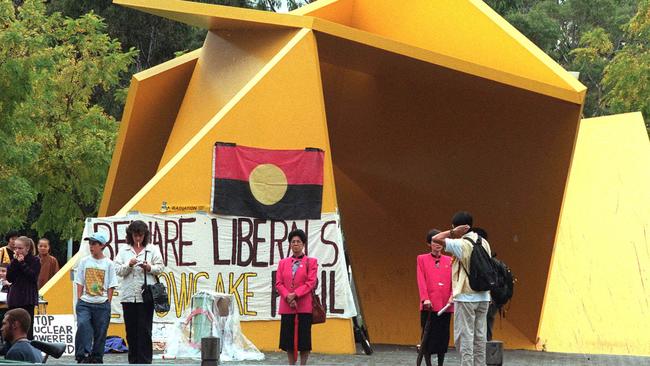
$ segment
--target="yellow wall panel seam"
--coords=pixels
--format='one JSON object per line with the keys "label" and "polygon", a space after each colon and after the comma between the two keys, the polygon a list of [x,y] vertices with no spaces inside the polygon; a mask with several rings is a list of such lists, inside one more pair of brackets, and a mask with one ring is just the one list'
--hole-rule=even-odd
{"label": "yellow wall panel seam", "polygon": [[320,0],[305,5],[288,13],[292,14],[304,16],[309,15],[314,12],[322,9],[341,1],[343,0]]}
{"label": "yellow wall panel seam", "polygon": [[582,104],[586,90],[584,86],[579,90],[562,89],[556,86],[491,68],[443,54],[438,53],[380,36],[326,20],[314,18],[314,30],[322,32],[348,41],[355,42],[373,47],[454,70],[541,94],[568,101],[575,104]]}
{"label": "yellow wall panel seam", "polygon": [[113,190],[115,181],[119,168],[119,164],[122,154],[122,152],[128,131],[128,127],[135,104],[134,103],[138,90],[139,81],[134,77],[132,77],[123,114],[122,122],[120,124],[120,128],[113,154],[102,196],[102,198],[98,212],[98,216],[105,216],[108,208],[109,200]]}
{"label": "yellow wall panel seam", "polygon": [[113,0],[114,4],[120,5],[141,11],[174,19],[181,21],[185,15],[236,20],[245,22],[284,27],[298,28],[302,28],[306,26],[306,21],[303,17],[288,13],[275,13],[259,10],[249,9],[220,5],[201,3],[189,1],[169,0]]}
{"label": "yellow wall panel seam", "polygon": [[526,50],[532,54],[536,58],[542,62],[567,84],[573,89],[578,92],[586,91],[586,87],[564,69],[554,60],[540,49],[531,41],[498,14],[483,1],[481,0],[469,0],[472,4],[486,15],[506,33],[517,42]]}
{"label": "yellow wall panel seam", "polygon": [[182,159],[201,139],[207,133],[217,124],[219,120],[231,110],[258,82],[262,78],[303,38],[310,32],[308,29],[300,29],[296,34],[278,54],[258,72],[256,76],[247,83],[215,116],[163,167],[157,173],[136,195],[119,210],[118,215],[124,215],[139,201],[144,197],[151,188],[155,186],[160,179],[172,169],[174,165]]}
{"label": "yellow wall panel seam", "polygon": [[[323,91],[323,87],[318,49],[318,44],[314,32],[310,30],[309,37],[313,39],[313,54],[316,59],[318,65],[317,70],[318,86],[319,92],[320,98],[319,102],[323,116],[322,119],[324,122],[322,126],[323,130],[323,135],[326,141],[327,151],[324,152],[331,165],[330,169],[326,173],[330,176],[333,192],[336,192],[336,187],[333,170],[334,163],[333,161],[330,140],[327,122],[325,99]],[[334,206],[338,209],[336,194],[334,196]]]}
{"label": "yellow wall panel seam", "polygon": [[133,78],[142,81],[148,78],[161,74],[174,68],[189,62],[196,60],[199,56],[201,52],[201,48],[192,51],[150,68],[139,72],[133,75]]}

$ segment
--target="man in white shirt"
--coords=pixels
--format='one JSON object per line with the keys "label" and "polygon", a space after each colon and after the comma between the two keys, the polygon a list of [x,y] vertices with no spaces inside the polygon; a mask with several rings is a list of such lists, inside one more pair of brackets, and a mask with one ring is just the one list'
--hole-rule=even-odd
{"label": "man in white shirt", "polygon": [[[475,291],[470,287],[468,272],[470,268],[470,258],[474,247],[472,242],[477,243],[480,237],[474,232],[470,231],[473,221],[472,215],[467,212],[457,212],[452,219],[452,229],[438,234],[432,239],[434,242],[445,245],[445,251],[452,254],[455,258],[452,268],[452,290],[455,307],[454,318],[454,334],[455,344],[461,356],[461,366],[484,366],[486,362],[486,341],[487,323],[486,318],[490,300],[489,291]],[[487,254],[491,255],[489,243],[482,239],[481,243]]]}

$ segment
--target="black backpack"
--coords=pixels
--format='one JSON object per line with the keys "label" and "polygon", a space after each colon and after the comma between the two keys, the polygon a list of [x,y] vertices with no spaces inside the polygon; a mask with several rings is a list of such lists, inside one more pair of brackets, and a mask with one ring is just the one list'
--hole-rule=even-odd
{"label": "black backpack", "polygon": [[497,286],[491,290],[491,297],[494,303],[497,307],[501,307],[507,303],[513,296],[514,286],[515,279],[509,267],[505,263],[493,257],[492,259],[496,266],[497,270]]}
{"label": "black backpack", "polygon": [[490,291],[495,288],[499,287],[496,264],[482,245],[482,238],[479,236],[477,241],[475,242],[469,238],[465,237],[463,239],[467,240],[474,246],[470,258],[470,265],[469,272],[463,265],[462,261],[459,262],[467,274],[469,279],[469,284],[473,291]]}

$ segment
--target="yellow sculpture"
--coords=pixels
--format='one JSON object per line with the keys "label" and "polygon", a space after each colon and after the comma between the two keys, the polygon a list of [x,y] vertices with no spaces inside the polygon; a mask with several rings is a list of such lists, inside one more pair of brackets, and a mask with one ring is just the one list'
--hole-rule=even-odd
{"label": "yellow sculpture", "polygon": [[[613,307],[629,314],[637,311],[615,300],[606,308],[596,300],[607,294],[586,298],[585,279],[571,272],[588,269],[588,262],[566,248],[586,250],[581,243],[606,249],[608,235],[585,238],[562,231],[575,222],[568,209],[586,210],[599,204],[594,196],[573,197],[591,183],[572,177],[567,185],[586,88],[480,0],[416,0],[405,3],[392,0],[321,0],[287,14],[281,14],[174,0],[114,0],[118,4],[210,30],[202,48],[142,72],[133,77],[99,215],[122,215],[132,210],[155,213],[172,206],[210,207],[211,151],[214,141],[233,141],[246,146],[285,149],[313,146],[325,150],[323,212],[339,211],[363,312],[373,342],[413,345],[419,338],[414,257],[425,250],[424,235],[432,225],[445,229],[455,211],[463,209],[473,212],[477,224],[489,232],[494,251],[511,266],[519,281],[507,317],[495,324],[495,337],[506,341],[506,347],[581,352],[649,354],[650,340],[641,327],[631,336],[646,347],[624,351],[614,338],[628,323],[607,322],[608,332],[597,326],[598,335],[586,329],[575,338],[564,329],[610,315]],[[314,329],[315,352],[355,353],[351,321],[334,319]],[[262,350],[277,349],[278,322],[244,322],[243,331]],[[63,277],[70,264],[45,289],[46,294],[68,291],[69,281]],[[70,313],[68,298],[50,301],[50,310]],[[619,284],[635,272],[620,268],[608,269]],[[640,193],[639,201],[646,203],[640,221],[648,229],[648,193]],[[572,289],[562,288],[565,276],[576,280]],[[648,140],[633,143],[647,155]],[[647,301],[637,319],[649,319]],[[591,346],[598,339],[611,345],[606,349]],[[634,286],[637,295],[649,298],[648,290]],[[593,137],[581,135],[577,143],[588,145]],[[584,297],[589,312],[582,312],[577,305]],[[570,289],[571,300],[562,301]]]}

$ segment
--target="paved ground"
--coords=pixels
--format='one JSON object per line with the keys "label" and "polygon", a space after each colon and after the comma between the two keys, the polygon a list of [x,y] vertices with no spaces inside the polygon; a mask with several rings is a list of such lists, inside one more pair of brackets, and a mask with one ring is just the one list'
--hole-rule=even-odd
{"label": "paved ground", "polygon": [[[584,366],[607,366],[650,365],[650,357],[614,356],[576,354],[566,354],[526,351],[504,351],[504,365],[511,366],[543,365],[547,366],[571,365]],[[309,364],[318,365],[387,366],[398,365],[414,365],[416,360],[416,349],[412,347],[381,345],[376,345],[374,354],[370,356],[365,356],[360,349],[356,355],[334,355],[314,354],[310,357]],[[286,355],[282,353],[266,353],[266,360],[257,362],[225,362],[224,365],[286,365]],[[128,362],[125,354],[111,354],[105,356],[104,362],[108,364],[124,364]],[[199,360],[162,360],[158,359],[153,362],[159,364],[188,364],[199,365]],[[445,365],[455,366],[459,364],[457,354],[452,348],[447,355]],[[50,360],[47,364],[74,364],[74,358],[65,357],[59,360]]]}

